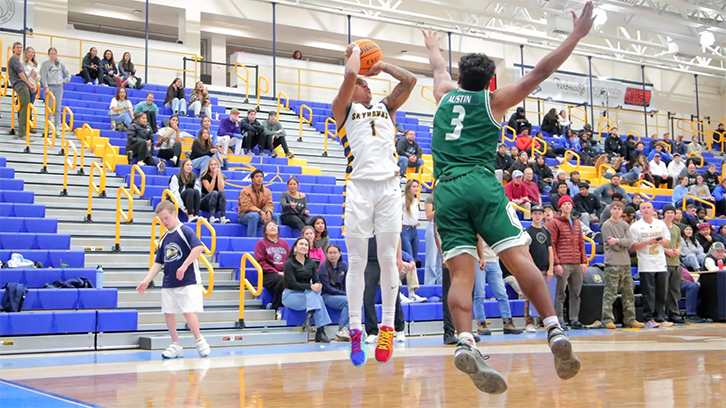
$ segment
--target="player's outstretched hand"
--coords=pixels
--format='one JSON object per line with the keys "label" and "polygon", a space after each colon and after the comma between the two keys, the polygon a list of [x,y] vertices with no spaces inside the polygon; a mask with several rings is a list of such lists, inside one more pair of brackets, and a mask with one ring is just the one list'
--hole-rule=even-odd
{"label": "player's outstretched hand", "polygon": [[573,18],[573,28],[572,35],[579,39],[583,38],[588,35],[593,25],[594,21],[594,6],[592,1],[588,1],[579,17],[577,15],[575,11],[571,11]]}
{"label": "player's outstretched hand", "polygon": [[363,76],[370,77],[380,74],[385,63],[383,61],[379,61],[372,66],[368,69],[368,71]]}
{"label": "player's outstretched hand", "polygon": [[149,284],[149,282],[143,281],[137,286],[136,291],[142,294],[143,294],[147,288]]}
{"label": "player's outstretched hand", "polygon": [[425,44],[426,48],[430,50],[435,48],[439,48],[439,52],[444,50],[439,45],[441,37],[436,29],[429,27],[428,31],[424,29],[420,29],[423,35],[425,40]]}

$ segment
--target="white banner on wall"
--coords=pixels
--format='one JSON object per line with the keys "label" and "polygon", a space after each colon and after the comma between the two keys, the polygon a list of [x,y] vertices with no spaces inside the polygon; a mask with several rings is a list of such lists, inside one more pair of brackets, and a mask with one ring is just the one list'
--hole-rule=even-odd
{"label": "white banner on wall", "polygon": [[24,9],[27,5],[27,15],[26,28],[33,28],[33,20],[34,0],[27,0],[27,3],[23,0],[0,0],[0,28],[6,30],[23,32],[23,27]]}
{"label": "white banner on wall", "polygon": [[[590,81],[588,76],[582,76],[566,73],[556,72],[541,84],[529,97],[547,99],[574,104],[589,103],[590,99]],[[593,105],[598,106],[605,106],[613,108],[630,109],[643,109],[643,88],[641,84],[620,81],[615,79],[602,79],[593,77],[592,81],[593,91]],[[653,98],[653,85],[645,83],[645,100],[648,111],[656,109]],[[515,78],[521,77],[521,68],[515,67]],[[525,67],[524,72],[528,73],[532,68]]]}

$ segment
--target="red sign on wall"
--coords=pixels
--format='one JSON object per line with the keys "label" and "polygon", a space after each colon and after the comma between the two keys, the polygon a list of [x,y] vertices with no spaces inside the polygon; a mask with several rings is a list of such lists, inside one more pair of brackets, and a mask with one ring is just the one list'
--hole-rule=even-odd
{"label": "red sign on wall", "polygon": [[648,107],[650,105],[651,97],[651,91],[647,90],[645,92],[645,103],[644,100],[644,94],[643,89],[635,88],[627,87],[624,99],[625,104],[629,105],[640,106],[644,106]]}

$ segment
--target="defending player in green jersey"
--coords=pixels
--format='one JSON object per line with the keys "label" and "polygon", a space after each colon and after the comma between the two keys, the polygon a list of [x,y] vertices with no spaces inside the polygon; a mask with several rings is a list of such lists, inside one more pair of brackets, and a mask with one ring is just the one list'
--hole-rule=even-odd
{"label": "defending player in green jersey", "polygon": [[503,118],[507,110],[522,101],[566,61],[579,41],[588,34],[593,24],[593,2],[588,0],[579,18],[573,10],[573,31],[559,46],[545,57],[527,74],[515,83],[489,93],[488,88],[495,71],[495,63],[484,54],[476,53],[464,55],[459,62],[458,88],[452,81],[439,47],[440,36],[434,31],[423,31],[434,79],[434,96],[437,102],[431,148],[434,160],[436,227],[440,237],[443,260],[452,274],[448,304],[460,339],[455,354],[455,364],[458,369],[468,374],[480,391],[496,394],[506,392],[506,380],[486,363],[486,359],[477,348],[470,331],[472,326],[472,294],[477,260],[477,234],[496,252],[515,277],[524,293],[542,316],[548,332],[548,343],[554,356],[556,374],[563,379],[573,378],[580,369],[580,361],[575,355],[568,337],[560,326],[546,285],[539,270],[530,257],[527,246],[530,241],[494,173],[495,155],[500,136],[499,118]]}

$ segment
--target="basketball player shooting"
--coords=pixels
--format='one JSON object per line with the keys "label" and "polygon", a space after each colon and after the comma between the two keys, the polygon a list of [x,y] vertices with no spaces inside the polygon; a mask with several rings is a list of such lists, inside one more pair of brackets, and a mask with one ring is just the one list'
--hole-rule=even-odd
{"label": "basketball player shooting", "polygon": [[548,333],[548,343],[554,356],[556,373],[562,379],[572,378],[580,370],[580,361],[575,355],[568,337],[559,325],[546,285],[541,273],[530,257],[527,247],[531,242],[494,173],[495,154],[500,133],[500,120],[508,109],[522,101],[567,60],[580,40],[588,34],[593,24],[593,2],[588,0],[579,18],[573,11],[573,30],[560,46],[541,60],[534,69],[513,84],[489,93],[488,86],[495,72],[495,63],[483,53],[473,53],[463,56],[459,62],[458,89],[452,81],[439,47],[440,38],[435,30],[423,31],[434,78],[434,94],[438,107],[434,117],[434,127],[431,147],[434,160],[434,176],[437,180],[435,200],[437,230],[440,235],[443,259],[452,274],[448,303],[460,341],[455,352],[455,366],[470,376],[479,390],[494,394],[506,392],[507,384],[503,377],[488,365],[476,346],[472,334],[472,297],[477,259],[477,233],[493,249],[518,281],[524,293],[543,317]]}
{"label": "basketball player shooting", "polygon": [[407,100],[417,81],[415,76],[406,70],[379,60],[364,73],[368,78],[383,72],[388,73],[400,82],[386,98],[372,105],[372,93],[365,80],[358,77],[361,66],[361,49],[356,42],[347,47],[346,54],[347,60],[343,82],[332,104],[332,111],[348,162],[346,173],[346,193],[344,226],[349,265],[346,282],[350,319],[350,356],[354,366],[363,366],[367,360],[361,321],[364,287],[364,272],[367,262],[368,240],[375,235],[377,242],[377,254],[381,270],[382,320],[374,356],[379,363],[387,362],[393,353],[394,319],[395,302],[399,292],[398,267],[402,262],[399,250],[402,219],[402,201],[398,175],[399,169],[395,155],[395,113]]}

